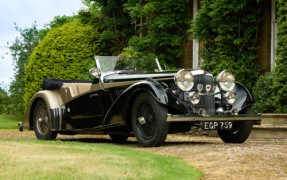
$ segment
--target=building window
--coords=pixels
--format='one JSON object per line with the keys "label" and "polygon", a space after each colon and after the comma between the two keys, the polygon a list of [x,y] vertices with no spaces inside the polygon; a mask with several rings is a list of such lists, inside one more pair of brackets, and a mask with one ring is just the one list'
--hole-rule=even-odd
{"label": "building window", "polygon": [[[196,40],[193,40],[193,69],[195,69],[199,67],[199,44],[200,43],[196,42]],[[197,15],[198,9],[198,2],[197,0],[193,0],[193,19],[195,19]]]}
{"label": "building window", "polygon": [[145,34],[146,36],[146,31],[147,33],[146,29],[147,21],[147,17],[143,16],[141,17],[137,19],[136,18],[135,28],[136,32],[140,32],[139,33],[140,40]]}
{"label": "building window", "polygon": [[272,71],[274,66],[276,65],[275,62],[276,57],[275,52],[275,51],[277,44],[277,25],[278,23],[276,13],[276,0],[272,0],[271,13],[271,59],[270,57],[271,61],[271,71]]}

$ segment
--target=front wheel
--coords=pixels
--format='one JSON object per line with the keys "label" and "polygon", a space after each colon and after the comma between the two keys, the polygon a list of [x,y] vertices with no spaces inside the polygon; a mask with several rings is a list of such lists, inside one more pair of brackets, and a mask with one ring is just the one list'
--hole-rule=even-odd
{"label": "front wheel", "polygon": [[46,104],[43,100],[41,100],[37,102],[37,103],[34,110],[33,123],[35,131],[35,136],[36,134],[37,139],[44,140],[53,140],[56,138],[57,134],[57,132],[51,131],[50,122],[51,120],[49,115],[48,108]]}
{"label": "front wheel", "polygon": [[[240,121],[235,124],[235,129],[233,130],[218,130],[218,134],[221,139],[226,143],[242,143],[246,141],[251,133],[251,132],[253,128],[253,121]],[[253,112],[252,108],[250,108],[246,110],[241,114],[253,114]]]}
{"label": "front wheel", "polygon": [[147,147],[161,146],[164,142],[166,138],[168,131],[169,126],[166,120],[167,113],[167,109],[157,102],[151,94],[147,93],[140,93],[135,100],[133,105],[132,112],[132,126],[133,132],[140,145]]}

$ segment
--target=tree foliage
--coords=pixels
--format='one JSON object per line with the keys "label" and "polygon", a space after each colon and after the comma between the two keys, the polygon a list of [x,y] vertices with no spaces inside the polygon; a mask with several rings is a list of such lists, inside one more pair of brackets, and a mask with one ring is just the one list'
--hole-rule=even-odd
{"label": "tree foliage", "polygon": [[261,3],[255,0],[201,0],[201,8],[192,26],[193,37],[195,40],[204,42],[204,50],[201,51],[201,56],[204,61],[201,67],[215,74],[217,74],[224,69],[229,70],[235,74],[236,80],[245,84],[250,88],[255,84],[256,80],[261,72],[260,68],[255,64],[257,59],[256,51],[258,48],[258,30],[261,19]]}
{"label": "tree foliage", "polygon": [[[9,97],[7,92],[0,86],[0,114],[5,113],[7,113],[7,106],[10,104],[7,102],[9,99]],[[1,82],[0,84],[1,86]]]}
{"label": "tree foliage", "polygon": [[[155,57],[156,55],[160,59],[165,59],[167,63],[178,67],[178,60],[182,54],[182,42],[187,41],[187,32],[190,23],[189,14],[187,10],[188,0],[180,0],[176,1],[170,0],[149,0],[145,1],[139,0],[111,0],[107,1],[101,0],[84,0],[85,4],[89,7],[89,12],[94,16],[102,16],[105,27],[100,36],[100,42],[106,45],[110,52],[105,52],[109,55],[118,55],[121,53],[128,56]],[[136,30],[136,23],[139,23],[141,17],[147,20],[140,28]],[[143,36],[139,37],[140,32]]]}
{"label": "tree foliage", "polygon": [[89,7],[89,11],[92,16],[89,17],[98,17],[102,18],[102,21],[105,26],[100,35],[99,40],[100,43],[106,46],[103,50],[108,55],[119,55],[124,47],[126,47],[131,36],[135,34],[134,24],[132,24],[132,20],[128,13],[124,11],[124,5],[127,0],[84,0],[83,2]]}
{"label": "tree foliage", "polygon": [[24,82],[25,71],[24,67],[28,64],[28,58],[38,44],[40,40],[39,35],[39,30],[37,29],[37,25],[34,23],[31,28],[27,28],[23,29],[19,28],[15,23],[15,26],[16,30],[20,32],[20,37],[16,37],[15,41],[10,45],[9,46],[13,60],[14,66],[14,78],[10,86],[9,90],[11,94],[11,104],[13,111],[13,113],[18,114],[23,114],[24,108],[24,103],[23,99],[25,83]]}
{"label": "tree foliage", "polygon": [[287,48],[286,44],[287,40],[287,34],[286,30],[287,26],[287,6],[286,1],[280,0],[277,1],[278,13],[278,31],[277,44],[276,55],[276,59],[275,61],[276,65],[274,69],[273,80],[273,86],[272,86],[274,94],[273,97],[274,102],[273,103],[276,112],[287,113],[287,59]]}
{"label": "tree foliage", "polygon": [[[187,10],[188,0],[180,0],[176,1],[170,0],[152,0],[144,1],[132,0],[128,0],[128,2],[124,5],[126,10],[134,21],[134,24],[142,18],[146,19],[146,23],[141,26],[138,31],[136,35],[132,37],[129,41],[129,48],[125,49],[125,52],[135,51],[133,53],[137,54],[140,56],[156,56],[160,59],[164,59],[167,63],[174,66],[178,66],[178,60],[182,54],[182,47],[181,49],[182,42],[187,40],[187,32],[190,22],[189,15]],[[141,33],[143,37],[139,37],[139,33]]]}
{"label": "tree foliage", "polygon": [[66,23],[79,19],[81,18],[77,15],[71,16],[62,15],[64,16],[55,16],[52,21],[51,21],[47,24],[45,24],[43,29],[39,30],[39,37],[41,41],[45,36],[51,29],[59,27],[65,24]]}
{"label": "tree foliage", "polygon": [[78,20],[76,20],[65,24],[57,28],[52,28],[35,49],[29,58],[29,62],[25,69],[26,71],[24,81],[25,79],[25,92],[24,96],[25,108],[33,94],[40,90],[44,78],[73,79],[87,79],[88,71],[90,67],[94,65],[94,55],[99,53],[97,40],[99,36],[99,30],[88,24],[83,24]]}

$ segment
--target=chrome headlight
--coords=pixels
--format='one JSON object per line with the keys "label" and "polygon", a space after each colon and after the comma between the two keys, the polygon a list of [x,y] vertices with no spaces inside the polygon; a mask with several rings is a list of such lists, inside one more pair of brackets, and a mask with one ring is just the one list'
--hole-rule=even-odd
{"label": "chrome headlight", "polygon": [[222,90],[227,91],[231,91],[235,86],[235,79],[234,75],[230,72],[226,70],[222,71],[217,77],[217,79],[216,79],[219,86]]}
{"label": "chrome headlight", "polygon": [[187,70],[181,69],[183,70],[181,70],[176,74],[175,78],[175,82],[178,87],[183,91],[190,91],[194,85],[194,78],[191,72]]}

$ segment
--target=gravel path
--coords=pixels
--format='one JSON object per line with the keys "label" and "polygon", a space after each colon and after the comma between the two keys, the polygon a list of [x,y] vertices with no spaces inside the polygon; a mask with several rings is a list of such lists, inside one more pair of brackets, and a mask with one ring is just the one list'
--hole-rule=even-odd
{"label": "gravel path", "polygon": [[[166,142],[162,147],[152,148],[145,148],[139,147],[134,138],[129,138],[128,142],[119,145],[136,149],[155,153],[165,155],[175,156],[205,173],[204,179],[267,179],[287,179],[287,143],[266,142],[252,141],[252,139],[242,144],[225,144],[218,138],[181,135],[169,135]],[[108,136],[92,136],[78,135],[76,136],[58,136],[57,139],[65,141],[75,141],[99,143],[112,143]],[[0,139],[35,139],[34,133],[26,131],[20,132],[17,130],[0,130]]]}

